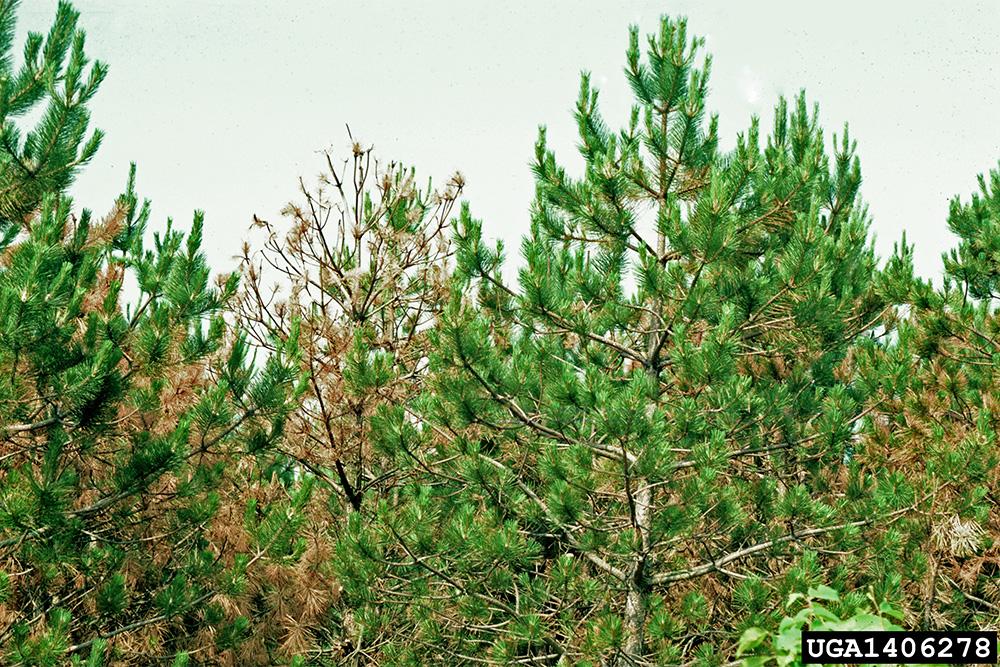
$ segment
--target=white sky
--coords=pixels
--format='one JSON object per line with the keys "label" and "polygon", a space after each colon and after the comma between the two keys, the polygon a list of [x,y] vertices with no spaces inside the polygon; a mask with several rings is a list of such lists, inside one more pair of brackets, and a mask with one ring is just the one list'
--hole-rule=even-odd
{"label": "white sky", "polygon": [[[949,197],[974,191],[977,174],[996,166],[1000,155],[1000,39],[1000,3],[996,0],[949,2],[859,2],[676,0],[656,2],[347,2],[315,0],[75,0],[88,34],[89,54],[110,63],[110,74],[93,105],[94,124],[108,132],[104,146],[73,188],[79,204],[104,213],[122,189],[130,160],[138,163],[139,194],[152,199],[157,228],[169,214],[186,227],[194,208],[206,210],[206,249],[216,268],[231,268],[252,213],[271,218],[295,195],[298,176],[312,177],[321,169],[320,148],[347,149],[345,122],[384,159],[401,159],[442,183],[457,168],[465,174],[474,214],[484,219],[486,234],[504,239],[511,255],[517,252],[533,190],[529,167],[538,124],[548,125],[551,144],[564,163],[575,164],[573,110],[582,69],[590,70],[601,89],[606,119],[614,125],[625,124],[630,97],[622,72],[629,23],[654,32],[659,14],[688,15],[690,32],[706,36],[714,61],[709,108],[719,112],[723,142],[729,145],[755,112],[770,127],[770,112],[779,94],[794,95],[802,86],[821,107],[821,120],[829,135],[848,121],[859,146],[864,180],[861,193],[870,204],[879,253],[885,257],[904,229],[916,245],[917,268],[926,276],[938,275],[941,252],[953,244],[945,224]],[[18,31],[48,29],[58,0],[23,0]]]}

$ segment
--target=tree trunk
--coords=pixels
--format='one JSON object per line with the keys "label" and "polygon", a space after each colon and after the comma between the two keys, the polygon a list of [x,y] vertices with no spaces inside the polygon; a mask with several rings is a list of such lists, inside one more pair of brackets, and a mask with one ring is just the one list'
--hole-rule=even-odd
{"label": "tree trunk", "polygon": [[645,652],[646,600],[649,588],[647,568],[649,533],[652,518],[651,507],[652,490],[643,478],[636,481],[640,485],[635,494],[635,521],[640,540],[640,551],[636,556],[628,578],[625,611],[625,625],[626,635],[625,652],[630,658],[639,659]]}

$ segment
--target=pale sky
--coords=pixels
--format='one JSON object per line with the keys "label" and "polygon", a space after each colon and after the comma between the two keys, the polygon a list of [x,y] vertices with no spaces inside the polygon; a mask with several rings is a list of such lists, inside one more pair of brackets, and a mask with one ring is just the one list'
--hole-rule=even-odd
{"label": "pale sky", "polygon": [[[94,124],[108,132],[104,145],[72,190],[79,204],[104,213],[122,189],[130,160],[137,162],[140,195],[151,198],[157,229],[171,216],[186,228],[195,207],[206,210],[206,250],[218,270],[231,268],[253,212],[271,219],[296,193],[297,177],[313,178],[322,167],[321,148],[348,149],[345,123],[384,159],[401,159],[442,183],[458,168],[467,176],[466,195],[489,236],[501,238],[516,256],[533,190],[529,167],[538,125],[545,124],[558,157],[571,167],[577,164],[573,111],[581,70],[589,70],[602,90],[605,116],[614,127],[625,123],[631,99],[622,72],[629,23],[654,32],[660,14],[688,16],[690,32],[705,36],[714,60],[708,108],[718,112],[724,146],[758,113],[767,129],[776,98],[805,88],[810,99],[819,102],[828,136],[849,122],[862,159],[863,195],[870,205],[879,252],[884,258],[904,229],[916,246],[917,269],[926,276],[938,276],[941,252],[953,244],[945,224],[948,200],[956,193],[966,197],[976,188],[976,175],[996,166],[1000,157],[1000,0],[941,2],[675,0],[656,2],[384,2],[203,0],[75,0],[88,36],[88,53],[109,63],[111,72],[92,105]],[[18,31],[48,29],[58,0],[23,0]]]}

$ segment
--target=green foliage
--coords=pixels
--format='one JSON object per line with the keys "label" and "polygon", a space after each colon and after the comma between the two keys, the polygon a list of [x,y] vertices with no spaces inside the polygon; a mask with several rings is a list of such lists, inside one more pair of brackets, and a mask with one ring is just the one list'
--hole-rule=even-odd
{"label": "green foliage", "polygon": [[957,197],[951,201],[947,227],[959,238],[959,246],[945,255],[945,272],[969,297],[980,300],[1000,299],[1000,224],[1000,169],[990,171],[988,177],[980,175],[978,180],[980,190],[965,204]]}
{"label": "green foliage", "polygon": [[886,602],[878,602],[873,595],[869,594],[866,606],[849,612],[848,616],[842,618],[832,611],[826,603],[842,606],[840,595],[836,590],[821,585],[810,589],[805,594],[797,593],[790,596],[786,604],[790,611],[799,608],[794,614],[783,619],[777,631],[772,633],[758,627],[751,627],[744,631],[737,648],[737,656],[753,656],[743,658],[742,664],[748,667],[762,667],[773,664],[781,667],[801,664],[801,633],[804,628],[819,631],[844,631],[903,630],[897,623],[903,619],[903,615]]}
{"label": "green foliage", "polygon": [[[186,235],[169,220],[162,232],[147,235],[152,209],[136,195],[134,167],[115,209],[101,221],[74,209],[64,190],[101,141],[89,128],[87,105],[107,71],[99,62],[88,68],[76,12],[62,2],[49,36],[29,35],[20,66],[11,58],[16,2],[0,0],[0,659],[13,664],[110,664],[151,660],[173,664],[597,664],[798,665],[801,629],[994,627],[1000,605],[998,546],[1000,295],[1000,169],[980,178],[979,194],[952,202],[948,223],[960,242],[946,257],[943,287],[916,279],[906,238],[880,267],[872,249],[856,148],[846,128],[829,142],[804,94],[778,101],[769,131],[754,117],[729,151],[721,149],[717,118],[707,112],[711,62],[683,21],[666,18],[644,42],[633,27],[624,58],[634,106],[617,130],[601,114],[598,93],[585,73],[575,109],[579,159],[558,161],[541,129],[532,162],[536,191],[515,284],[504,280],[505,252],[464,204],[445,239],[464,180],[457,174],[441,192],[417,189],[412,169],[379,166],[360,145],[288,214],[294,225],[284,237],[258,218],[269,238],[257,254],[244,247],[244,286],[235,274],[215,280],[201,250],[206,219],[197,211]],[[276,296],[263,287],[265,264],[291,280]],[[40,119],[23,137],[17,122]]]}
{"label": "green foliage", "polygon": [[533,166],[537,190],[516,288],[502,279],[503,248],[484,242],[481,225],[464,206],[456,226],[456,266],[451,299],[433,336],[432,390],[409,409],[421,417],[414,423],[400,410],[383,410],[373,422],[373,439],[407,475],[370,524],[351,522],[336,559],[347,602],[363,615],[361,643],[380,642],[389,662],[419,662],[443,653],[457,660],[600,662],[713,660],[735,648],[748,605],[759,622],[779,621],[777,599],[824,579],[829,562],[804,545],[844,550],[863,546],[862,529],[876,521],[891,522],[915,497],[892,493],[847,499],[837,487],[852,472],[874,480],[849,462],[870,387],[853,382],[853,359],[888,321],[889,295],[910,289],[904,254],[891,274],[880,274],[870,245],[866,210],[859,197],[860,169],[846,128],[830,155],[815,112],[802,97],[778,103],[773,130],[764,141],[756,118],[729,153],[719,150],[716,119],[705,114],[710,61],[699,57],[700,40],[688,38],[684,22],[665,19],[642,51],[637,30],[631,32],[625,71],[636,101],[625,128],[612,131],[599,113],[598,93],[584,74],[576,112],[583,169],[579,178],[558,163],[541,130]]}
{"label": "green foliage", "polygon": [[[103,135],[99,130],[88,134],[89,116],[88,104],[106,75],[107,67],[101,62],[89,63],[84,51],[85,34],[78,26],[79,15],[68,2],[60,1],[54,22],[47,35],[29,33],[24,45],[19,67],[15,67],[13,51],[18,0],[3,0],[0,4],[0,234],[16,233],[46,194],[60,192],[70,184],[76,171],[95,155]],[[42,109],[34,126],[26,132],[16,122]]]}
{"label": "green foliage", "polygon": [[853,479],[849,491],[854,497],[867,492],[905,500],[926,493],[925,518],[908,520],[870,538],[883,556],[864,562],[852,558],[844,567],[853,567],[857,586],[873,585],[880,595],[890,597],[906,612],[908,624],[927,629],[986,627],[995,622],[1000,592],[996,585],[998,571],[991,555],[997,545],[996,500],[1000,482],[1000,455],[996,446],[998,380],[1000,320],[997,316],[995,287],[999,275],[993,248],[1000,219],[1000,173],[994,171],[979,180],[981,191],[964,204],[958,197],[952,202],[947,225],[958,237],[958,247],[944,255],[945,275],[940,290],[918,280],[899,295],[908,308],[893,339],[859,357],[858,383],[868,387],[870,409],[854,454],[859,465],[882,471],[878,485],[867,485]]}
{"label": "green foliage", "polygon": [[[223,534],[225,508],[243,502],[236,482],[257,480],[274,462],[273,448],[302,387],[294,339],[254,371],[238,338],[228,341],[221,310],[236,288],[231,278],[212,288],[200,245],[202,218],[199,213],[187,238],[171,224],[146,247],[143,234],[149,217],[149,204],[138,205],[132,170],[126,192],[106,220],[97,223],[86,210],[77,220],[65,195],[47,196],[25,233],[8,248],[0,279],[0,393],[4,455],[0,467],[0,551],[20,574],[5,577],[5,594],[16,613],[15,622],[1,629],[6,660],[36,664],[62,664],[66,654],[90,650],[96,640],[151,626],[158,628],[160,643],[183,645],[202,612],[202,605],[230,578],[231,553],[209,536]],[[288,506],[264,511],[279,518],[246,526],[254,559],[294,554],[293,534],[305,487]],[[220,626],[227,650],[247,634],[233,622]],[[138,285],[134,302],[122,307],[122,284],[130,278]]]}

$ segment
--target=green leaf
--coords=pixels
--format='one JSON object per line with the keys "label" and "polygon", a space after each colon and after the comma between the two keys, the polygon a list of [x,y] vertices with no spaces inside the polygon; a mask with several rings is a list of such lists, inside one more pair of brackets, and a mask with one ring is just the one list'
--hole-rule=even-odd
{"label": "green leaf", "polygon": [[840,594],[834,589],[824,585],[820,585],[816,587],[809,587],[807,594],[809,598],[818,599],[829,601],[840,601]]}
{"label": "green leaf", "polygon": [[765,641],[768,637],[768,633],[764,630],[758,627],[751,627],[744,631],[740,638],[737,648],[736,656],[741,656],[749,650],[755,648]]}

